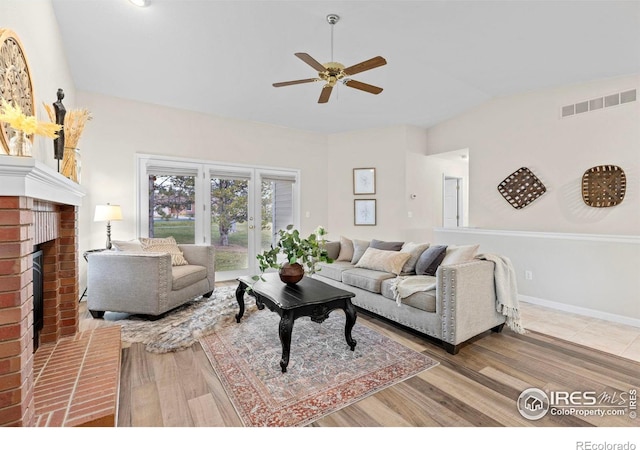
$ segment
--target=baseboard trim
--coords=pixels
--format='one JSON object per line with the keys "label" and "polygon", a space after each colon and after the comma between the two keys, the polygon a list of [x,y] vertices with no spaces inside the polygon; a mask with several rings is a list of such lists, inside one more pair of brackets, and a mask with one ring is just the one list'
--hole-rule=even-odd
{"label": "baseboard trim", "polygon": [[552,301],[535,297],[519,294],[518,296],[519,300],[523,302],[571,313],[604,320],[636,327],[640,328],[640,319],[605,312]]}

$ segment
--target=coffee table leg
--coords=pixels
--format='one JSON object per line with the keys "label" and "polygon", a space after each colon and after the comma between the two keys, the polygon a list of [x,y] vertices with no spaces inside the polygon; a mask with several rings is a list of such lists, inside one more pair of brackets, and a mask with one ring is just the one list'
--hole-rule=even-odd
{"label": "coffee table leg", "polygon": [[348,298],[344,309],[346,317],[345,331],[345,335],[346,341],[350,347],[351,351],[354,351],[357,342],[353,339],[351,335],[351,331],[356,321],[357,316],[355,308]]}
{"label": "coffee table leg", "polygon": [[291,337],[293,325],[294,321],[293,316],[290,312],[284,311],[279,324],[279,336],[281,341],[282,347],[282,357],[280,363],[281,368],[283,373],[285,373],[289,362],[290,352]]}
{"label": "coffee table leg", "polygon": [[236,321],[238,323],[239,323],[244,313],[244,296],[246,288],[246,286],[244,283],[240,282],[237,288],[236,293],[236,299],[239,306],[239,313],[235,315]]}

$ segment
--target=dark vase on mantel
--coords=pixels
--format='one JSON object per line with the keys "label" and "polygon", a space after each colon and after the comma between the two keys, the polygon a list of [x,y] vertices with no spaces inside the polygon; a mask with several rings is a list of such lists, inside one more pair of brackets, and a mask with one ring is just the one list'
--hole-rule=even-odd
{"label": "dark vase on mantel", "polygon": [[291,264],[287,262],[281,265],[281,267],[279,270],[279,274],[281,281],[285,283],[290,285],[294,285],[302,279],[304,275],[304,270],[303,266],[298,263]]}

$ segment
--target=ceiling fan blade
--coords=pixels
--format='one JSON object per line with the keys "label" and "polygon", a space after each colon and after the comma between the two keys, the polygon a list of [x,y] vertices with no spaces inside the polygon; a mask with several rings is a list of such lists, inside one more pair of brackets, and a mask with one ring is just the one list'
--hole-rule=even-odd
{"label": "ceiling fan blade", "polygon": [[312,57],[306,53],[295,53],[295,57],[296,56],[306,63],[319,72],[323,72],[326,71],[326,68]]}
{"label": "ceiling fan blade", "polygon": [[349,79],[344,82],[346,86],[377,95],[383,91],[383,88],[364,83],[354,80]]}
{"label": "ceiling fan blade", "polygon": [[379,55],[375,57],[370,59],[354,65],[344,69],[344,73],[347,75],[353,75],[358,73],[385,65],[387,63],[385,59]]}
{"label": "ceiling fan blade", "polygon": [[322,90],[319,98],[318,103],[327,103],[331,94],[333,87],[328,84],[324,86]]}
{"label": "ceiling fan blade", "polygon": [[291,81],[283,82],[273,83],[273,87],[279,87],[298,84],[308,83],[317,81],[321,80],[317,78],[311,78],[309,79],[304,79]]}

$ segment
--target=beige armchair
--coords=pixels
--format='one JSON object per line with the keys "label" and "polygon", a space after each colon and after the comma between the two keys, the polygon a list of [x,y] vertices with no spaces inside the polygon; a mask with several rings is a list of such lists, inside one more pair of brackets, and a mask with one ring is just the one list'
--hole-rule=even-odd
{"label": "beige armchair", "polygon": [[159,316],[199,296],[210,297],[215,287],[214,246],[178,245],[189,265],[171,266],[171,256],[167,253],[113,251],[95,252],[88,255],[87,285],[88,291],[87,303],[89,311],[94,318],[103,318],[105,311],[122,312],[153,316]]}

